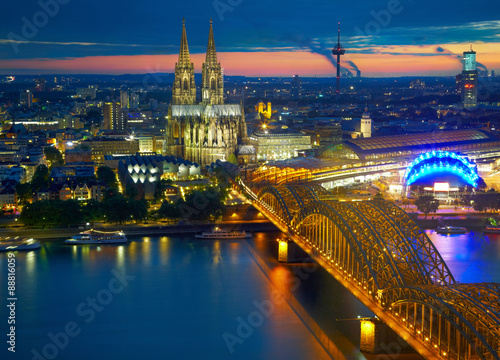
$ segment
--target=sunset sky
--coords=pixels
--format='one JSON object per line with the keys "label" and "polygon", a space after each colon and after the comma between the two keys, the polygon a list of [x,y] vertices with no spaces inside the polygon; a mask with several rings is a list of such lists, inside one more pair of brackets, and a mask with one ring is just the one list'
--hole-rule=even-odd
{"label": "sunset sky", "polygon": [[480,68],[500,72],[500,3],[487,0],[470,1],[404,0],[363,0],[351,1],[317,0],[308,1],[290,0],[265,1],[261,0],[190,0],[173,2],[156,0],[135,1],[57,0],[23,0],[1,4],[3,16],[0,26],[0,74],[78,73],[93,74],[111,74],[172,72],[177,59],[183,16],[186,20],[188,41],[196,71],[200,73],[208,37],[209,19],[213,18],[216,46],[225,75],[270,76],[289,76],[297,73],[303,76],[332,76],[335,72],[330,49],[336,44],[337,22],[341,22],[342,35],[341,43],[347,50],[342,63],[344,70],[354,72],[357,66],[364,76],[377,77],[415,75],[456,75],[461,69],[460,55],[473,44]]}

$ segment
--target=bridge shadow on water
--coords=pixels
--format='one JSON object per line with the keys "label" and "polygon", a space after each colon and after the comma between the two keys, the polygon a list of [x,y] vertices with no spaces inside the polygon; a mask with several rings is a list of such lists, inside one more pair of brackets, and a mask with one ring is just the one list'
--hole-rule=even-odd
{"label": "bridge shadow on water", "polygon": [[341,284],[297,246],[297,262],[281,263],[277,261],[278,247],[278,242],[268,238],[279,238],[283,236],[281,232],[267,233],[265,237],[257,236],[248,241],[252,255],[263,272],[310,330],[335,360],[340,359],[379,360],[388,359],[411,360],[419,360],[424,358],[415,352],[403,352],[399,343],[384,344],[388,350],[387,354],[369,354],[360,352],[360,336],[361,328],[360,319],[374,317],[374,314]]}

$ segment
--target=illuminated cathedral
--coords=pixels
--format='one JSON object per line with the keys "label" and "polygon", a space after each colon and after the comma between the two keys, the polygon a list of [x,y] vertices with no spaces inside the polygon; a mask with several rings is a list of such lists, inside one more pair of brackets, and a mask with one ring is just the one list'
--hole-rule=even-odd
{"label": "illuminated cathedral", "polygon": [[203,165],[208,165],[218,159],[227,160],[230,155],[235,153],[239,143],[246,141],[247,133],[244,112],[241,104],[224,104],[224,93],[223,74],[220,62],[218,63],[211,19],[206,57],[202,67],[201,102],[197,102],[197,94],[194,73],[194,66],[190,59],[184,19],[183,24],[178,64],[175,65],[175,78],[172,91],[172,102],[168,111],[166,132],[167,136],[167,153]]}

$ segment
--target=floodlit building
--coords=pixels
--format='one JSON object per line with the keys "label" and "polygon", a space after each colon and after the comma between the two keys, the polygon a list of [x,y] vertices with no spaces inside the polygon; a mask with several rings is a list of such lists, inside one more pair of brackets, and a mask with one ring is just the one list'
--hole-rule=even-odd
{"label": "floodlit building", "polygon": [[311,137],[295,129],[284,126],[273,129],[267,128],[262,128],[254,132],[249,138],[249,143],[255,147],[257,155],[257,160],[265,161],[266,160],[282,160],[291,158],[297,156],[298,151],[311,149]]}
{"label": "floodlit building", "polygon": [[124,189],[128,186],[134,186],[138,193],[138,198],[143,198],[147,200],[153,199],[158,182],[162,179],[175,178],[173,179],[185,178],[192,176],[197,176],[201,175],[201,167],[197,164],[181,158],[177,158],[170,156],[153,155],[149,156],[144,156],[136,155],[119,160],[118,167],[118,175],[121,184]]}
{"label": "floodlit building", "polygon": [[209,37],[205,62],[202,67],[202,103],[197,102],[194,66],[190,59],[186,33],[185,23],[183,22],[179,59],[175,66],[175,78],[172,93],[172,103],[168,111],[166,133],[166,153],[203,165],[207,165],[218,159],[225,159],[236,152],[239,141],[246,141],[247,133],[244,112],[241,104],[224,104],[223,93],[223,78],[221,66],[217,59],[212,25],[210,21]]}

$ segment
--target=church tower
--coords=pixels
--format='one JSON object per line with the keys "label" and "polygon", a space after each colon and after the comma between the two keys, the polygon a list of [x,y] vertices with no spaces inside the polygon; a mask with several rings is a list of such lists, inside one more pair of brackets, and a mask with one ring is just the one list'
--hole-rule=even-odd
{"label": "church tower", "polygon": [[371,137],[372,129],[372,120],[367,107],[366,107],[361,119],[360,127],[360,131],[363,136],[363,138],[369,138]]}
{"label": "church tower", "polygon": [[202,102],[206,104],[223,104],[224,102],[223,95],[224,97],[223,88],[223,78],[221,66],[217,59],[217,57],[213,33],[212,20],[210,20],[210,26],[208,44],[207,48],[206,59],[202,66]]}
{"label": "church tower", "polygon": [[185,104],[189,105],[196,104],[196,89],[194,73],[194,66],[190,59],[189,51],[185,26],[185,21],[183,18],[183,24],[181,42],[178,63],[175,64],[175,78],[172,93],[172,104],[178,105],[181,104]]}

